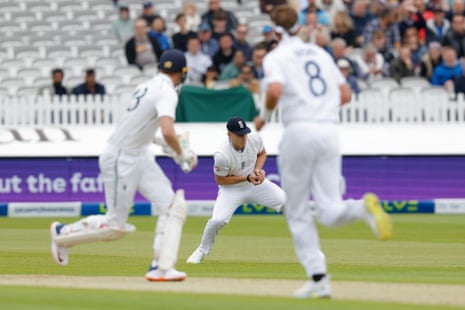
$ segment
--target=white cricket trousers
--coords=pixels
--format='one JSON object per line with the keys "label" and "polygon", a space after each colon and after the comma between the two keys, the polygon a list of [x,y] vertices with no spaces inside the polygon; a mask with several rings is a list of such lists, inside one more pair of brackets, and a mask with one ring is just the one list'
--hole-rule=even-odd
{"label": "white cricket trousers", "polygon": [[279,148],[278,164],[282,187],[287,195],[287,203],[283,211],[293,238],[297,256],[310,278],[314,274],[328,273],[325,257],[320,248],[319,236],[309,204],[310,195],[312,195],[316,209],[316,216],[323,225],[330,227],[337,227],[356,220],[361,220],[365,218],[365,210],[362,200],[351,200],[343,201],[340,187],[341,167],[341,156],[340,151],[338,125],[330,123],[297,122],[287,126],[284,131]]}
{"label": "white cricket trousers", "polygon": [[160,214],[157,221],[154,244],[154,255],[156,256],[161,247],[162,239],[162,232],[166,221],[168,209],[174,198],[174,193],[171,183],[154,159],[153,154],[147,149],[127,152],[108,144],[99,158],[99,167],[104,185],[107,210],[106,215],[92,215],[72,224],[66,226],[68,231],[77,232],[89,228],[94,229],[98,229],[102,224],[115,227],[124,228],[134,201],[136,191],[142,194],[146,199],[152,203],[152,208],[156,206]]}
{"label": "white cricket trousers", "polygon": [[254,185],[251,183],[245,182],[238,186],[220,186],[217,198],[214,205],[212,216],[207,223],[204,230],[200,246],[199,247],[204,254],[209,254],[213,246],[217,234],[222,227],[229,222],[236,209],[241,205],[247,203],[255,203],[261,205],[280,211],[286,200],[285,192],[277,185],[270,181],[265,179],[263,183],[259,185]]}

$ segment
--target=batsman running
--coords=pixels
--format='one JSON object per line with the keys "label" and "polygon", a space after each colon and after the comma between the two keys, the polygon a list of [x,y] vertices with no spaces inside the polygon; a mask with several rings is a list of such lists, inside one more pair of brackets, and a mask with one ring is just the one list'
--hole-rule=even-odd
{"label": "batsman running", "polygon": [[265,172],[263,168],[267,155],[261,136],[256,133],[251,133],[250,129],[242,118],[237,117],[229,119],[227,123],[228,137],[214,154],[214,169],[215,179],[219,187],[218,195],[214,205],[212,217],[208,221],[204,229],[203,235],[199,246],[186,261],[191,264],[199,264],[211,252],[216,236],[221,228],[230,221],[235,210],[244,203],[256,203],[280,211],[285,202],[286,196],[283,190],[278,186],[265,178]]}
{"label": "batsman running", "polygon": [[193,151],[182,147],[174,129],[175,111],[178,100],[177,89],[183,82],[187,73],[186,60],[182,51],[171,49],[164,52],[160,58],[159,73],[151,79],[137,86],[126,112],[110,137],[103,152],[99,157],[99,166],[104,184],[107,213],[103,215],[92,215],[70,224],[65,225],[54,221],[50,227],[52,256],[59,265],[68,265],[68,248],[83,243],[121,239],[128,233],[135,231],[135,227],[127,223],[129,213],[137,190],[159,210],[159,216],[156,225],[153,248],[154,257],[145,278],[150,281],[181,281],[186,278],[186,274],[175,269],[181,234],[186,215],[186,206],[183,190],[173,191],[171,183],[154,159],[153,154],[149,149],[158,128],[166,144],[173,150],[175,162],[181,166],[186,173],[192,170],[197,163],[197,157]]}

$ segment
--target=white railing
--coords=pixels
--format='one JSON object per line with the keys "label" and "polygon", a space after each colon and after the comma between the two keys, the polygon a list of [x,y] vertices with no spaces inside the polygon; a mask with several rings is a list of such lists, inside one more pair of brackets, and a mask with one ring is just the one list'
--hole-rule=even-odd
{"label": "white railing", "polygon": [[60,97],[38,96],[4,97],[0,97],[0,125],[4,126],[19,125],[41,125],[45,126],[82,125],[109,125],[114,123],[121,117],[127,103],[124,99],[119,96],[64,96]]}
{"label": "white railing", "polygon": [[[448,93],[440,88],[430,88],[420,91],[416,91],[409,88],[398,88],[386,93],[377,89],[367,89],[354,98],[351,103],[342,107],[340,114],[341,123],[353,124],[416,123],[420,124],[437,123],[465,123],[465,100],[463,96],[459,96],[456,100],[450,100]],[[56,97],[40,96],[30,96],[14,97],[0,96],[0,126],[32,126],[36,125],[47,126],[82,125],[80,126],[110,125],[119,120],[126,107],[128,98],[117,95],[93,96],[73,96]],[[274,122],[279,122],[278,112],[273,118]]]}

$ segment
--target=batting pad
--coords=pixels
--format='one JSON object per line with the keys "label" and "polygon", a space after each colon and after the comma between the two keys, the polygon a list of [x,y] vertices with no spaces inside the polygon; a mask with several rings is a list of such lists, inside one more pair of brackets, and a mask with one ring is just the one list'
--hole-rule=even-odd
{"label": "batting pad", "polygon": [[174,267],[176,263],[180,244],[183,226],[186,220],[187,212],[187,207],[184,195],[184,191],[180,188],[176,193],[168,215],[163,233],[163,241],[161,246],[158,267],[162,270],[167,270]]}
{"label": "batting pad", "polygon": [[135,226],[131,224],[126,224],[124,229],[120,229],[112,227],[105,226],[101,228],[95,229],[87,229],[82,231],[74,232],[69,233],[60,235],[55,238],[55,242],[62,247],[71,247],[75,245],[99,241],[108,241],[120,239],[129,233],[137,231],[136,230]]}

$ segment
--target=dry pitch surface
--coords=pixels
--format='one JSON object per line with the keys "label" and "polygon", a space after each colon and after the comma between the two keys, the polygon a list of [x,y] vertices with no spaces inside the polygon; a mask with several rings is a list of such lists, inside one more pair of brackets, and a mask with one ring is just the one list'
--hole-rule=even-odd
{"label": "dry pitch surface", "polygon": [[[303,281],[291,280],[238,279],[226,278],[189,278],[182,282],[168,282],[160,283],[148,282],[142,277],[102,277],[27,275],[0,275],[0,285],[37,286],[44,287],[87,288],[119,290],[148,291],[236,295],[263,296],[290,297],[295,289],[302,285]],[[434,305],[465,306],[465,285],[386,283],[339,281],[333,281],[333,298],[339,300],[347,300],[388,302],[425,305]]]}

